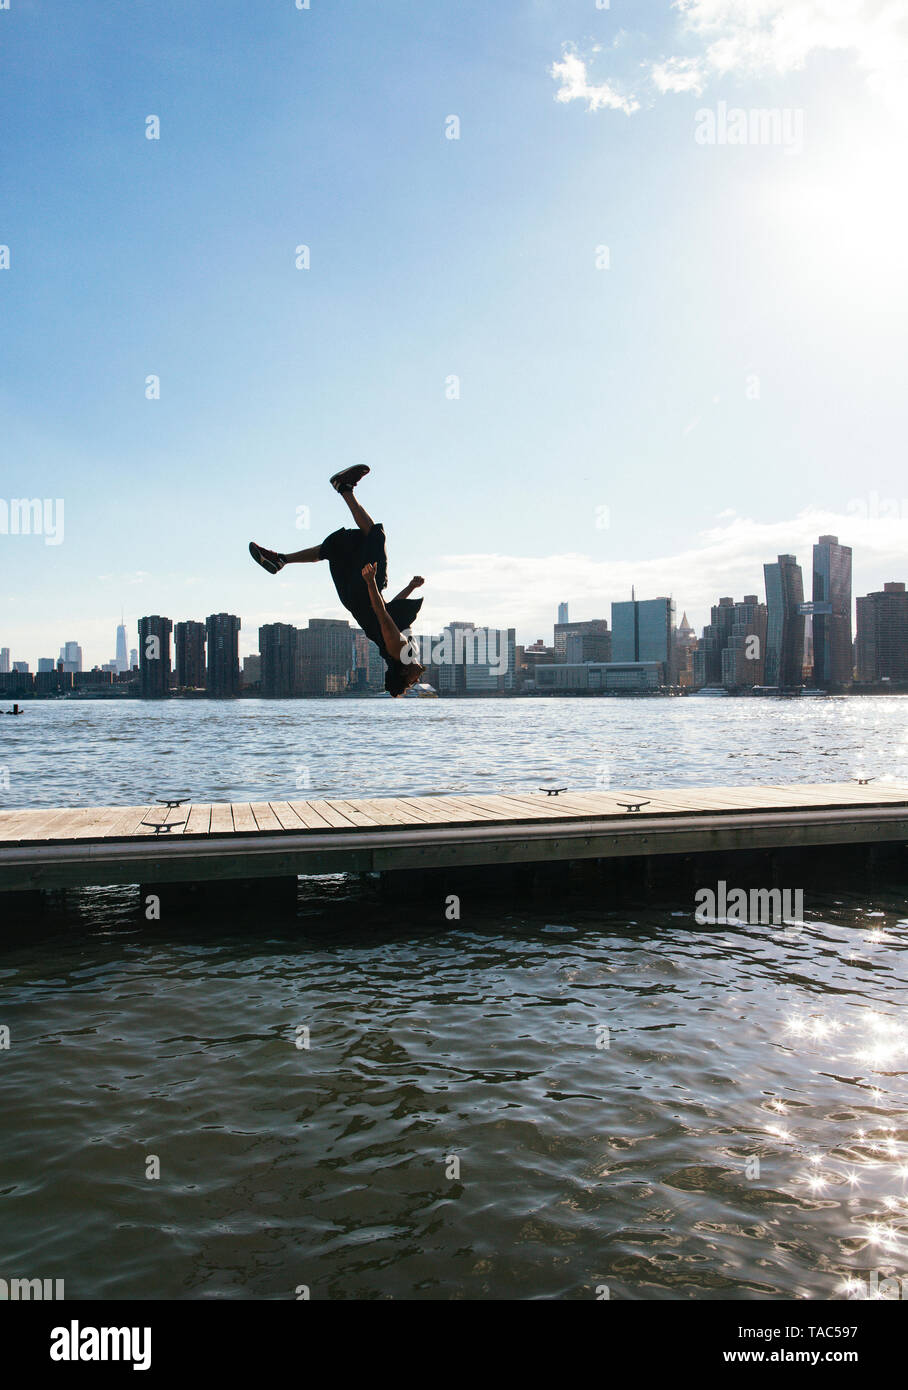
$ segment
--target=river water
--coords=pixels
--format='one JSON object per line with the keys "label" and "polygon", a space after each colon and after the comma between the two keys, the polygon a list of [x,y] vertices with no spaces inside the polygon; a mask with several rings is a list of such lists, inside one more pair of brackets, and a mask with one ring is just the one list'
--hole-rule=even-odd
{"label": "river water", "polygon": [[[0,940],[0,1024],[11,1031],[0,1057],[4,1149],[0,1170],[0,1277],[64,1278],[67,1297],[182,1298],[487,1298],[833,1298],[872,1296],[875,1280],[908,1275],[908,1036],[905,1017],[908,920],[903,883],[834,883],[808,897],[800,927],[694,927],[692,900],[612,903],[587,890],[540,901],[471,895],[455,923],[433,901],[394,903],[374,884],[335,877],[304,884],[295,917],[221,911],[156,923],[144,921],[133,888],[81,892],[26,930],[5,925]],[[330,701],[28,704],[24,717],[0,721],[3,805],[135,804],[185,791],[196,800],[262,800],[527,789],[555,780],[578,789],[908,777],[907,703],[898,697],[788,701],[694,698],[672,700]]]}

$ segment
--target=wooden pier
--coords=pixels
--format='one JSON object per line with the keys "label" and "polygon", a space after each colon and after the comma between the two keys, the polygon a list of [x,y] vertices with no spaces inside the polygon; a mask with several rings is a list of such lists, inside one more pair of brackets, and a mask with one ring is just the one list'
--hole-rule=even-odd
{"label": "wooden pier", "polygon": [[58,809],[7,810],[0,812],[0,891],[13,893],[129,883],[156,884],[295,878],[300,875],[427,870],[667,856],[908,843],[908,783],[837,784],[579,791],[412,797]]}

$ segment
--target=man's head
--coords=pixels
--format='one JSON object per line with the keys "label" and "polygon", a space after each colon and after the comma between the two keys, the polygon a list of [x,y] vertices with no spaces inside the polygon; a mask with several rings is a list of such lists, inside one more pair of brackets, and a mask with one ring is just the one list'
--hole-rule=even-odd
{"label": "man's head", "polygon": [[417,663],[409,662],[392,661],[388,665],[384,682],[386,691],[393,697],[400,697],[411,686],[418,682],[424,672],[425,668]]}

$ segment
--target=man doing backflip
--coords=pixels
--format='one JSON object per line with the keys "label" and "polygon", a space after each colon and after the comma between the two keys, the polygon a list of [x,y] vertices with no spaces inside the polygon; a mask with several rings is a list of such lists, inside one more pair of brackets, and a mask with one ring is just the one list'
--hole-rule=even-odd
{"label": "man doing backflip", "polygon": [[422,606],[422,599],[412,600],[409,595],[425,581],[416,575],[405,588],[386,604],[380,591],[387,586],[386,539],[382,523],[374,523],[355,496],[354,488],[370,471],[366,465],[356,465],[333,476],[329,481],[346,503],[357,528],[342,528],[330,534],[320,545],[289,554],[271,551],[250,541],[249,551],[255,561],[273,575],[289,563],[306,563],[327,560],[338,596],[362,629],[378,648],[386,664],[385,689],[394,697],[400,696],[420,679],[425,669],[416,659],[407,633]]}

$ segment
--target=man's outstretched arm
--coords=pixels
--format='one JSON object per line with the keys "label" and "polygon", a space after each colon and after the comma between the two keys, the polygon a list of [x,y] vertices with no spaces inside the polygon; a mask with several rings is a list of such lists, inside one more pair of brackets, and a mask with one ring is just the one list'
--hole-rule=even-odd
{"label": "man's outstretched arm", "polygon": [[383,641],[389,655],[400,661],[403,649],[406,644],[400,630],[389,614],[375,580],[376,567],[373,562],[363,567],[361,572],[366,584],[370,602],[379,624]]}
{"label": "man's outstretched arm", "polygon": [[408,598],[413,591],[423,585],[425,581],[422,576],[414,576],[411,580],[391,601],[393,602],[397,600]]}

